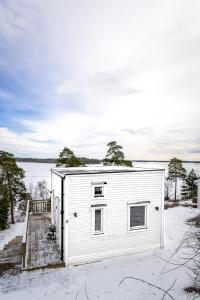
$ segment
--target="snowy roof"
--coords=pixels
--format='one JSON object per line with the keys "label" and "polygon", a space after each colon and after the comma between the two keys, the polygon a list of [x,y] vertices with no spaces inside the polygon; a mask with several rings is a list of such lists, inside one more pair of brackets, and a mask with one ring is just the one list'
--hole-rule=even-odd
{"label": "snowy roof", "polygon": [[95,165],[97,166],[76,167],[57,167],[50,169],[53,171],[52,172],[56,173],[61,176],[70,175],[92,174],[111,173],[117,173],[132,172],[136,172],[155,171],[164,171],[164,169],[148,168],[133,167],[115,166],[106,166],[98,165],[100,166]]}

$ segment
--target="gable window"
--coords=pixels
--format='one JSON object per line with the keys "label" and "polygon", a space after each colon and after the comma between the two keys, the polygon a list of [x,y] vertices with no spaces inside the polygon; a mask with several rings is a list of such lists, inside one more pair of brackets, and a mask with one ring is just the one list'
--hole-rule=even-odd
{"label": "gable window", "polygon": [[104,196],[104,192],[103,194],[104,190],[104,187],[102,186],[95,186],[94,189],[94,197],[103,197]]}
{"label": "gable window", "polygon": [[93,207],[93,235],[103,234],[104,232],[104,208],[102,207]]}
{"label": "gable window", "polygon": [[142,205],[136,204],[138,205],[131,204],[133,205],[129,205],[128,210],[129,227],[129,231],[137,229],[143,229],[147,228],[147,205]]}

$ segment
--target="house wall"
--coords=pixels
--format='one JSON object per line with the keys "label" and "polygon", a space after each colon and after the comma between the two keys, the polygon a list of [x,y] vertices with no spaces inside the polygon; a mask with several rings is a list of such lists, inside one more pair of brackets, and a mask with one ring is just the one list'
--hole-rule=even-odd
{"label": "house wall", "polygon": [[[105,257],[109,257],[122,254],[134,253],[152,249],[158,248],[163,246],[163,218],[164,210],[163,206],[164,202],[164,171],[148,171],[143,172],[138,172],[106,174],[92,174],[67,176],[68,180],[65,183],[65,203],[67,203],[68,214],[64,214],[67,221],[67,226],[65,221],[65,263],[78,263],[90,261]],[[148,205],[148,229],[128,231],[128,203],[140,202],[138,201],[151,201]],[[105,231],[103,235],[93,236],[92,231],[92,204],[103,204],[108,204],[105,208],[105,223],[104,221]],[[92,199],[92,187],[91,182],[103,182],[108,182],[105,186],[105,197],[97,200]],[[73,216],[76,211],[77,217]],[[154,209],[158,206],[159,210]]]}
{"label": "house wall", "polygon": [[60,213],[61,199],[61,177],[56,174],[52,172],[51,177],[51,185],[52,189],[51,200],[51,215],[52,225],[53,223],[56,227],[56,234],[57,240],[60,247],[61,237],[61,217]]}

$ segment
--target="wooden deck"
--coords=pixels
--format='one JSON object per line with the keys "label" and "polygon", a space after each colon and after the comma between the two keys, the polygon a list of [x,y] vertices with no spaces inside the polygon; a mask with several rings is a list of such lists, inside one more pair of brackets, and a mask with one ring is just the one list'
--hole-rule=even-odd
{"label": "wooden deck", "polygon": [[29,214],[28,228],[27,237],[27,268],[29,269],[38,268],[51,265],[58,265],[61,263],[60,258],[60,253],[59,248],[57,242],[52,240],[48,240],[47,237],[48,228],[50,224],[50,220],[49,213],[44,213],[39,214]]}

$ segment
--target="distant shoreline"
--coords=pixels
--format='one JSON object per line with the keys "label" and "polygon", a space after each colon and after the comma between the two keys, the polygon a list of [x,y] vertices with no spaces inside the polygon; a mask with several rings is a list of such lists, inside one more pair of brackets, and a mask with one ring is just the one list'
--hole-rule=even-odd
{"label": "distant shoreline", "polygon": [[[42,163],[56,163],[56,158],[18,158],[17,156],[16,161],[19,162],[25,162]],[[95,164],[102,163],[102,160],[97,159],[81,158],[80,159],[86,164]],[[169,160],[132,160],[132,162],[141,162],[148,163],[146,162],[165,163],[169,163]],[[200,161],[192,161],[182,160],[183,163],[200,163]]]}

